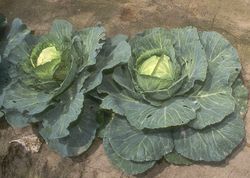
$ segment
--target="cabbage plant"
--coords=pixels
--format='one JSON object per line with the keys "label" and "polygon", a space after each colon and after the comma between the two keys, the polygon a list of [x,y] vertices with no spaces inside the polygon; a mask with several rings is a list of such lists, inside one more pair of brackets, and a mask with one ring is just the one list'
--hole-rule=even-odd
{"label": "cabbage plant", "polygon": [[141,173],[152,167],[156,162],[162,158],[171,163],[188,165],[199,161],[208,162],[216,162],[224,160],[242,141],[245,135],[243,119],[247,109],[247,90],[244,86],[240,75],[241,67],[237,51],[229,42],[216,32],[199,32],[193,27],[188,27],[177,29],[168,30],[161,28],[153,28],[137,35],[128,41],[132,50],[126,54],[130,57],[126,64],[116,67],[113,73],[105,76],[104,82],[98,88],[99,94],[106,94],[100,108],[113,111],[113,117],[105,129],[104,140],[104,147],[107,155],[114,165],[129,174],[136,174]]}
{"label": "cabbage plant", "polygon": [[[91,27],[75,31],[70,23],[64,20],[55,20],[48,34],[39,36],[33,34],[26,28],[21,34],[14,31],[10,32],[7,38],[8,44],[4,51],[5,60],[12,64],[8,71],[11,79],[10,83],[4,88],[3,97],[3,106],[6,120],[14,127],[24,127],[31,123],[39,123],[39,132],[49,146],[64,156],[73,156],[81,154],[88,149],[94,139],[98,125],[96,118],[98,111],[98,101],[88,94],[98,86],[102,80],[102,72],[107,69],[111,68],[124,60],[122,49],[130,48],[126,42],[121,41],[114,43],[109,39],[105,39],[105,32],[103,27]],[[13,42],[18,42],[18,45],[13,46]],[[13,23],[13,28],[17,23]]]}

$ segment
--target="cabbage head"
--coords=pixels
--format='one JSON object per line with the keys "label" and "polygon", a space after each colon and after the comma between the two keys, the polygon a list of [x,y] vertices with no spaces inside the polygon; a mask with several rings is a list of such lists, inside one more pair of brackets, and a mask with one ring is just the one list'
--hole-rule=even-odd
{"label": "cabbage head", "polygon": [[[10,34],[7,38],[8,43],[3,54],[4,60],[8,61],[11,65],[8,72],[11,79],[10,83],[3,89],[3,108],[7,122],[14,127],[24,127],[31,123],[39,123],[39,132],[51,148],[55,150],[64,156],[73,156],[81,154],[89,148],[95,136],[98,125],[96,118],[98,111],[99,101],[89,95],[102,81],[102,72],[122,62],[120,61],[122,53],[120,49],[129,49],[129,44],[125,41],[120,41],[114,44],[110,39],[105,39],[105,31],[103,27],[90,27],[75,31],[70,23],[64,20],[55,20],[52,25],[51,29],[47,34],[41,35],[34,35],[27,28],[22,26],[28,34],[17,34],[14,30]],[[12,27],[14,29],[17,24],[13,22]],[[18,41],[18,46],[13,44]]]}
{"label": "cabbage head", "polygon": [[104,146],[106,153],[113,164],[128,174],[136,174],[141,173],[152,167],[156,161],[164,157],[166,161],[175,164],[190,164],[198,161],[209,162],[223,161],[241,143],[245,135],[243,119],[247,109],[247,90],[244,86],[240,75],[241,67],[237,51],[229,42],[216,32],[199,32],[193,27],[188,27],[177,29],[168,30],[161,28],[153,28],[137,35],[129,40],[131,55],[126,64],[115,67],[114,72],[105,76],[104,81],[98,88],[98,93],[106,95],[103,99],[101,106],[104,109],[111,110],[115,113],[105,130],[104,139]]}

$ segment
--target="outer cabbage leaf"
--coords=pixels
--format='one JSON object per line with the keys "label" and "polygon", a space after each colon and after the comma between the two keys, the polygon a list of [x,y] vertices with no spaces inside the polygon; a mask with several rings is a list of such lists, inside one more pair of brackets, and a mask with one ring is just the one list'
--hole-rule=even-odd
{"label": "outer cabbage leaf", "polygon": [[[233,87],[233,99],[236,104],[235,111],[224,119],[222,122],[209,126],[204,129],[200,130],[196,130],[189,128],[180,129],[175,132],[174,136],[175,148],[179,153],[188,158],[194,160],[215,161],[219,161],[223,160],[240,144],[243,139],[245,135],[244,124],[242,119],[246,111],[247,105],[247,99],[248,93],[246,89],[243,85],[240,78],[234,82]],[[225,105],[217,107],[221,108],[229,103],[225,103]],[[191,145],[196,145],[195,147]]]}
{"label": "outer cabbage leaf", "polygon": [[176,151],[183,156],[192,160],[201,161],[219,161],[223,160],[240,144],[243,139],[245,135],[244,124],[238,113],[233,113],[220,123],[210,126],[202,130],[195,130],[191,128],[182,128],[175,131],[174,138],[174,143]]}
{"label": "outer cabbage leaf", "polygon": [[[123,93],[139,101],[143,102],[145,98],[141,93],[137,92],[132,81],[133,81],[130,74],[128,69],[127,66],[126,66],[122,65],[124,66],[119,66],[115,68],[112,76],[110,76],[104,77],[104,79],[102,85],[98,88],[102,90],[102,92],[110,94],[118,94]],[[119,91],[122,89],[122,92]],[[113,81],[112,79],[113,77]],[[116,82],[113,82],[114,81]]]}
{"label": "outer cabbage leaf", "polygon": [[114,43],[110,42],[106,42],[106,43],[103,48],[103,49],[100,53],[100,54],[97,58],[97,63],[96,68],[98,69],[94,72],[92,74],[86,81],[84,84],[84,88],[86,89],[86,93],[87,92],[93,89],[99,85],[100,85],[103,77],[102,76],[102,72],[105,70],[110,69],[114,67],[119,64],[126,63],[131,55],[131,51],[130,47],[126,41],[121,41]]}
{"label": "outer cabbage leaf", "polygon": [[5,111],[6,115],[5,113],[5,118],[9,124],[13,127],[18,128],[20,128],[28,126],[28,124],[32,118],[30,115],[20,113],[20,112],[13,110],[9,110]]}
{"label": "outer cabbage leaf", "polygon": [[142,173],[151,168],[155,163],[155,161],[139,162],[132,161],[126,160],[121,157],[117,154],[115,153],[110,144],[105,137],[103,141],[105,151],[109,159],[111,160],[112,164],[113,164],[124,172],[128,174],[132,174],[133,175]]}
{"label": "outer cabbage leaf", "polygon": [[[189,128],[180,129],[175,132],[174,136],[175,148],[179,153],[188,158],[193,160],[216,161],[220,161],[226,158],[240,143],[243,139],[245,135],[244,124],[242,119],[246,113],[247,103],[247,99],[248,93],[242,82],[243,81],[239,78],[233,83],[233,92],[234,100],[236,103],[235,111],[224,119],[222,122],[209,126],[204,129],[200,130],[196,130]],[[191,145],[196,145],[195,147]]]}
{"label": "outer cabbage leaf", "polygon": [[43,111],[49,106],[49,102],[52,98],[52,95],[46,93],[41,91],[38,91],[34,89],[23,86],[20,82],[16,81],[12,81],[4,90],[4,100],[3,104],[4,108],[9,109],[13,109],[18,111],[21,113],[28,113],[29,115],[33,115],[39,113]]}
{"label": "outer cabbage leaf", "polygon": [[241,66],[239,60],[238,55],[236,51],[227,40],[217,33],[213,32],[201,32],[200,35],[201,42],[204,47],[206,54],[208,62],[208,72],[206,80],[203,87],[199,93],[194,95],[200,105],[201,109],[197,113],[197,119],[192,122],[190,126],[197,129],[201,129],[209,125],[217,123],[221,121],[228,115],[234,111],[235,107],[235,101],[231,94],[232,93],[231,88],[232,83],[234,82],[239,73]]}
{"label": "outer cabbage leaf", "polygon": [[80,63],[79,71],[81,71],[86,67],[90,65],[94,65],[96,62],[96,57],[100,51],[104,43],[104,41],[100,41],[105,39],[105,29],[102,27],[89,27],[91,28],[86,28],[79,32],[78,31],[79,38],[75,38],[76,48],[78,52],[82,59],[82,60]]}
{"label": "outer cabbage leaf", "polygon": [[[133,82],[132,81],[131,74],[129,72],[128,68],[125,66],[119,66],[114,69],[113,76],[112,76],[115,82],[119,84],[122,87],[127,90],[132,92],[136,92],[134,86]],[[106,82],[108,82],[107,80]]]}
{"label": "outer cabbage leaf", "polygon": [[82,112],[79,116],[77,120],[70,124],[70,125],[68,129],[69,131],[69,135],[63,138],[48,140],[46,140],[50,148],[54,149],[55,150],[63,156],[72,156],[79,155],[88,149],[91,145],[95,137],[96,131],[98,127],[96,120],[97,113],[98,109],[98,104],[94,101],[86,98],[83,104],[84,106]]}
{"label": "outer cabbage leaf", "polygon": [[84,73],[75,81],[76,82],[69,87],[64,93],[57,98],[60,101],[54,108],[47,111],[37,117],[44,118],[42,123],[43,127],[40,131],[40,134],[44,137],[42,138],[51,139],[55,139],[64,137],[70,134],[68,128],[71,122],[75,121],[78,117],[80,114],[82,110],[84,99],[84,89],[82,89],[82,86],[88,75]]}
{"label": "outer cabbage leaf", "polygon": [[215,32],[200,32],[199,34],[201,43],[204,47],[208,62],[208,71],[211,75],[213,79],[207,79],[213,81],[207,82],[210,86],[212,88],[216,88],[217,86],[219,87],[224,84],[226,86],[231,86],[237,77],[241,69],[241,67],[239,57],[235,48],[221,35]]}
{"label": "outer cabbage leaf", "polygon": [[[149,51],[156,50],[169,50],[172,44],[171,41],[172,37],[171,33],[162,28],[156,28],[147,30],[143,33],[139,34],[129,41],[130,46],[131,44],[132,56],[134,59],[135,60],[140,57],[143,53],[148,53]],[[174,52],[169,52],[172,56],[170,57],[174,57]]]}
{"label": "outer cabbage leaf", "polygon": [[196,100],[200,106],[200,108],[197,112],[197,118],[189,123],[189,127],[190,126],[196,129],[202,129],[207,126],[213,124],[217,123],[223,120],[225,117],[233,112],[235,107],[235,102],[233,97],[231,94],[231,89],[227,89],[224,87],[225,88],[218,89],[214,91],[213,90],[207,91],[205,91],[201,90],[195,97]]}
{"label": "outer cabbage leaf", "polygon": [[125,115],[130,124],[138,129],[148,128],[152,129],[157,128],[163,128],[187,124],[187,123],[196,118],[196,111],[198,108],[196,104],[192,101],[187,99],[181,98],[175,100],[169,103],[165,106],[158,108],[154,106],[147,104],[141,103],[128,96],[120,94],[121,95],[109,95],[105,97],[101,105],[102,109],[112,109],[115,113],[117,110],[119,114]]}
{"label": "outer cabbage leaf", "polygon": [[117,167],[128,174],[138,174],[144,172],[152,167],[155,163],[155,161],[139,162],[131,161],[124,159],[117,154],[112,148],[111,144],[109,143],[108,134],[107,134],[109,131],[109,124],[106,129],[105,135],[103,141],[104,148],[107,155],[111,162]]}
{"label": "outer cabbage leaf", "polygon": [[205,53],[199,39],[198,33],[196,28],[192,27],[187,27],[185,28],[179,29],[175,29],[171,30],[175,43],[174,48],[175,46],[175,52],[176,56],[182,64],[183,62],[184,64],[183,69],[185,74],[187,74],[188,78],[186,82],[184,82],[178,94],[181,95],[188,91],[194,86],[194,82],[198,80],[203,82],[206,78],[207,70],[208,63],[207,62]]}
{"label": "outer cabbage leaf", "polygon": [[23,22],[19,19],[17,18],[13,20],[9,34],[8,34],[6,42],[7,42],[3,55],[3,59],[4,58],[8,57],[11,51],[24,40],[27,35],[30,34],[31,31],[28,29],[27,28],[25,24],[23,24]]}
{"label": "outer cabbage leaf", "polygon": [[115,115],[114,119],[110,122],[110,126],[109,141],[114,151],[121,157],[126,160],[137,161],[137,162],[152,161],[160,159],[164,155],[172,151],[173,147],[173,142],[171,132],[166,130],[138,130],[134,127],[130,126],[125,117]]}
{"label": "outer cabbage leaf", "polygon": [[71,24],[68,21],[64,20],[54,20],[51,28],[49,34],[52,36],[54,36],[59,40],[63,42],[70,42],[72,37],[73,28]]}

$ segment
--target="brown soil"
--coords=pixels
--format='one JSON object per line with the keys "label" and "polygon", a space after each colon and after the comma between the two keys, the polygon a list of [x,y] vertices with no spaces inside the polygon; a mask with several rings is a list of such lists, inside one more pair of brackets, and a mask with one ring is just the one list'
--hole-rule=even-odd
{"label": "brown soil", "polygon": [[[30,27],[38,33],[43,33],[48,30],[52,21],[56,18],[61,18],[69,20],[78,28],[95,25],[100,22],[106,27],[108,35],[113,35],[119,33],[123,33],[128,35],[132,35],[146,28],[159,26],[171,28],[190,25],[195,26],[202,30],[214,30],[220,32],[228,38],[238,50],[243,67],[243,76],[246,85],[250,89],[250,0],[226,0],[222,1],[212,0],[137,0],[68,0],[0,0],[0,12],[5,13],[10,20],[16,17],[21,18]],[[62,158],[51,150],[44,143],[38,153],[26,153],[24,149],[16,144],[8,144],[11,140],[16,139],[34,132],[32,128],[18,129],[13,129],[4,121],[0,121],[0,178],[118,178],[133,177],[124,174],[112,166],[105,155],[101,141],[97,139],[89,151],[81,156],[74,158]],[[171,178],[224,178],[228,177],[239,178],[250,178],[250,111],[246,116],[246,140],[228,160],[224,163],[213,165],[174,166],[161,161],[149,171],[141,175],[135,177],[160,178],[166,177]]]}

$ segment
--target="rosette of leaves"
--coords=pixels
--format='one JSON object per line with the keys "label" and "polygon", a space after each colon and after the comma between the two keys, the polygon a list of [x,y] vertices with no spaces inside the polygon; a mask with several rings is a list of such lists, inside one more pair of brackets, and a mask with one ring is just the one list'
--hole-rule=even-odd
{"label": "rosette of leaves", "polygon": [[102,109],[112,110],[115,114],[106,128],[104,139],[104,147],[107,155],[113,164],[128,174],[136,174],[141,173],[152,167],[156,161],[164,157],[169,163],[187,165],[197,161],[210,162],[222,161],[241,143],[245,135],[243,118],[247,108],[247,99],[248,93],[240,77],[241,65],[235,48],[217,32],[199,32],[193,27],[177,29],[168,30],[161,28],[149,29],[128,41],[131,47],[131,56],[126,65],[122,65],[115,68],[113,73],[105,76],[105,81],[98,88],[99,94],[106,94],[101,105]]}
{"label": "rosette of leaves", "polygon": [[[130,46],[125,41],[114,44],[105,39],[104,27],[95,27],[85,28],[76,32],[70,23],[64,20],[55,20],[48,34],[40,36],[36,36],[30,33],[23,38],[19,44],[14,48],[6,48],[4,53],[9,53],[6,59],[12,64],[9,72],[11,79],[10,84],[4,88],[3,97],[4,97],[3,106],[5,113],[6,120],[14,127],[23,127],[31,123],[39,122],[40,127],[39,132],[49,146],[64,156],[73,156],[81,154],[88,149],[94,139],[98,125],[96,118],[98,111],[99,102],[87,94],[95,89],[102,82],[102,72],[107,69],[111,68],[124,60],[122,49]],[[10,45],[13,40],[8,39]]]}

